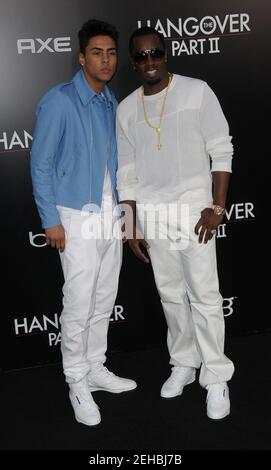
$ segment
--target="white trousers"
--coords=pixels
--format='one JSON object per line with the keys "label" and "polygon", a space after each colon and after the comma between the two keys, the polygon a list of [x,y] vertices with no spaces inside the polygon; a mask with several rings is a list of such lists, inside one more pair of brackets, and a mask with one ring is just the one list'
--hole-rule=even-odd
{"label": "white trousers", "polygon": [[76,382],[82,379],[89,371],[94,363],[100,362],[104,363],[106,359],[108,325],[117,293],[122,256],[122,242],[119,237],[112,237],[112,222],[117,233],[120,229],[120,221],[112,218],[112,212],[108,211],[101,214],[88,214],[82,215],[81,212],[66,208],[58,207],[61,219],[66,235],[66,244],[65,249],[60,255],[64,275],[63,298],[63,308],[61,316],[61,348],[64,373],[68,383]]}
{"label": "white trousers", "polygon": [[[177,216],[168,213],[167,218],[163,216],[159,223],[154,222],[155,239],[153,235],[153,230],[146,230],[146,212],[144,220],[142,214],[138,213],[139,221],[145,237],[150,246],[149,252],[157,288],[159,293],[168,327],[167,343],[170,356],[170,364],[177,366],[201,367],[199,381],[203,387],[211,383],[229,381],[234,371],[233,363],[224,354],[224,319],[222,305],[222,298],[219,291],[216,256],[215,236],[206,244],[200,244],[194,230],[195,226],[199,219],[201,210],[211,206],[211,201],[202,199],[202,195],[196,192],[179,201],[179,208],[189,209],[189,213],[179,210]],[[148,237],[148,232],[152,232],[152,238]],[[152,216],[149,212],[148,225]]]}

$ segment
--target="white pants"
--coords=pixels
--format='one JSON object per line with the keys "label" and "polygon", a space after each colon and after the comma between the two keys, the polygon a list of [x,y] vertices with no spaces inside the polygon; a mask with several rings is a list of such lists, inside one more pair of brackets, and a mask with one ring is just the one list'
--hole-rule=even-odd
{"label": "white pants", "polygon": [[[112,220],[112,212],[108,211],[101,214],[88,214],[82,215],[81,212],[66,208],[58,207],[62,223],[66,233],[66,244],[65,249],[60,255],[64,275],[63,298],[63,308],[61,316],[61,345],[64,373],[68,383],[76,382],[82,379],[89,371],[94,363],[100,362],[105,363],[106,357],[108,327],[117,292],[122,256],[122,242],[119,236],[116,238],[109,235],[113,224],[118,233],[120,229],[120,220]],[[95,232],[102,232],[102,236],[89,237]],[[108,235],[104,236],[104,229]]]}
{"label": "white pants", "polygon": [[[145,217],[145,225],[143,230],[143,216],[139,213],[138,217],[145,237],[150,246],[149,253],[154,273],[156,284],[161,300],[168,327],[167,343],[170,355],[170,364],[177,366],[201,367],[199,382],[204,387],[211,383],[221,382],[230,380],[234,371],[233,363],[224,354],[224,321],[222,305],[222,298],[219,292],[216,257],[215,236],[206,244],[200,244],[194,230],[195,226],[199,219],[201,210],[210,206],[210,201],[199,198],[200,194],[194,193],[191,198],[190,194],[179,203],[184,204],[189,203],[189,217],[182,220],[179,212],[177,218],[168,216],[168,222],[155,223],[155,239],[149,238],[146,232],[146,213]],[[175,243],[182,241],[181,246]],[[178,234],[176,228],[176,220],[177,224]]]}

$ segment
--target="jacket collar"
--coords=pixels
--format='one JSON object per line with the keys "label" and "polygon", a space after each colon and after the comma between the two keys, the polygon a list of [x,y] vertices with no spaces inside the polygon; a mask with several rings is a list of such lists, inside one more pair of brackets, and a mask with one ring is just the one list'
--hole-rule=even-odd
{"label": "jacket collar", "polygon": [[[73,82],[81,100],[84,106],[88,104],[90,100],[94,98],[97,94],[90,86],[86,80],[84,74],[82,70],[79,70],[73,78]],[[107,86],[104,86],[103,91],[104,94],[107,99],[112,103],[113,103],[113,98]]]}

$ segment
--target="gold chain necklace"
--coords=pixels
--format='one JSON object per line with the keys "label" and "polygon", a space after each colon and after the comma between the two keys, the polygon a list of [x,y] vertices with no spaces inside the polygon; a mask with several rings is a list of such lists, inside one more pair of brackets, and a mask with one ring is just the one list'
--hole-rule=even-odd
{"label": "gold chain necklace", "polygon": [[142,104],[143,108],[145,123],[146,121],[147,125],[156,131],[158,140],[157,145],[156,144],[158,150],[160,150],[162,146],[160,139],[161,130],[161,126],[164,113],[167,96],[171,81],[172,81],[173,76],[172,72],[170,75],[169,73],[168,83],[165,94],[161,109],[158,127],[153,126],[149,121],[147,115],[145,107],[144,96],[144,89],[142,85],[141,92]]}

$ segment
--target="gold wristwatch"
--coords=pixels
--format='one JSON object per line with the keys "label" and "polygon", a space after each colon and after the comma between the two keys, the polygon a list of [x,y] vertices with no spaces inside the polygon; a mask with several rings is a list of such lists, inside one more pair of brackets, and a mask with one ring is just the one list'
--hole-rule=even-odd
{"label": "gold wristwatch", "polygon": [[225,208],[221,207],[221,206],[214,204],[212,207],[215,214],[218,215],[224,215],[225,211]]}

